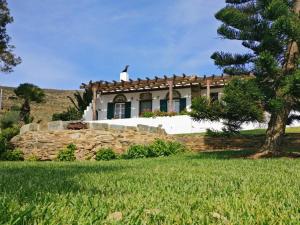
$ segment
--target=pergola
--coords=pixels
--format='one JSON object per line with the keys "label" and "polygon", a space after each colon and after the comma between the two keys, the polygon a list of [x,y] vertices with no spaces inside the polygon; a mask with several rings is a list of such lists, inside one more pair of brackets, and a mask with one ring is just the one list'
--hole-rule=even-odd
{"label": "pergola", "polygon": [[210,76],[205,76],[189,75],[183,74],[181,75],[174,75],[170,77],[166,76],[160,77],[155,76],[154,79],[147,78],[145,79],[141,79],[139,78],[136,80],[129,79],[129,81],[114,81],[110,82],[104,81],[99,81],[93,82],[91,81],[87,84],[82,83],[80,87],[82,89],[92,89],[93,93],[93,119],[96,120],[96,106],[97,92],[101,95],[121,93],[139,92],[161,90],[169,89],[169,109],[173,108],[172,102],[173,98],[173,88],[183,88],[197,86],[201,88],[206,88],[207,92],[207,97],[210,98],[210,87],[222,87],[227,84],[229,80],[231,80],[233,76],[229,75],[224,75],[218,76],[214,75]]}

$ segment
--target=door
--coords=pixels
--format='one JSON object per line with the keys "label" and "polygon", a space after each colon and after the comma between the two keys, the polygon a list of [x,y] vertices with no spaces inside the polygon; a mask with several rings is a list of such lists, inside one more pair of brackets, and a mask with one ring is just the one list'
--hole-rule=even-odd
{"label": "door", "polygon": [[114,118],[116,119],[120,119],[125,118],[125,103],[115,103]]}

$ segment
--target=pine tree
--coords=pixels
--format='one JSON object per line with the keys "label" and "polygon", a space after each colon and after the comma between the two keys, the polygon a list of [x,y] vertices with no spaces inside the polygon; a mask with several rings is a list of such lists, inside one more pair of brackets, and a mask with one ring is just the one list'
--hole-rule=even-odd
{"label": "pine tree", "polygon": [[13,18],[10,14],[6,0],[0,0],[0,71],[5,72],[12,72],[14,67],[20,63],[21,63],[21,58],[16,56],[13,52],[14,46],[10,44],[10,39],[11,39],[7,33],[6,28],[8,24],[13,22]]}
{"label": "pine tree", "polygon": [[223,68],[224,72],[228,74],[238,75],[253,74],[255,81],[263,96],[263,109],[270,113],[270,120],[268,124],[265,141],[261,149],[262,154],[279,154],[281,150],[281,146],[286,126],[289,120],[296,117],[290,114],[295,111],[300,111],[300,71],[299,67],[300,25],[300,0],[226,0],[227,6],[215,14],[215,17],[223,23],[218,29],[218,33],[222,38],[241,41],[242,45],[249,50],[247,54],[234,54],[221,52],[217,52],[212,55],[216,65]]}

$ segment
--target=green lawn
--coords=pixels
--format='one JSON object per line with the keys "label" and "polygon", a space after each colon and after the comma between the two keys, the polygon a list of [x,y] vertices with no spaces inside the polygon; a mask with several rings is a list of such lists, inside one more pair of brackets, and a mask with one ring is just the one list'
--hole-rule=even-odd
{"label": "green lawn", "polygon": [[[221,152],[219,153],[190,153],[166,158],[131,160],[119,160],[112,162],[78,162],[70,163],[48,162],[0,162],[0,224],[110,224],[115,221],[108,218],[111,213],[122,212],[122,220],[117,224],[299,224],[300,218],[300,161],[295,159],[249,160],[238,158],[239,152]],[[242,152],[246,154],[251,152]]]}
{"label": "green lawn", "polygon": [[[244,130],[240,131],[240,134],[246,136],[261,135],[265,135],[266,131],[266,129],[254,129],[252,130]],[[293,133],[300,133],[300,127],[290,127],[286,128],[286,134]],[[206,134],[206,132],[202,133],[198,133],[184,134],[179,134],[176,136],[205,136]]]}

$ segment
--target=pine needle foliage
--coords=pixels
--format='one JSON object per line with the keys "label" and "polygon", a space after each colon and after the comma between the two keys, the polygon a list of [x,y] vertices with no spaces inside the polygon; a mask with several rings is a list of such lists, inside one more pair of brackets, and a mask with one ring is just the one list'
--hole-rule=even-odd
{"label": "pine needle foliage", "polygon": [[[245,47],[247,53],[230,53],[219,51],[214,53],[211,57],[217,66],[223,69],[224,73],[235,75],[243,75],[252,74],[255,85],[259,90],[261,94],[259,105],[265,111],[271,114],[266,137],[266,141],[262,149],[273,152],[279,150],[287,123],[299,117],[289,117],[293,111],[300,111],[300,71],[299,67],[300,19],[299,15],[300,7],[300,0],[226,0],[226,6],[216,13],[215,17],[222,23],[217,32],[221,38],[238,41]],[[239,101],[239,99],[228,99],[225,94],[226,103]],[[238,113],[240,109],[233,110]]]}

